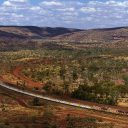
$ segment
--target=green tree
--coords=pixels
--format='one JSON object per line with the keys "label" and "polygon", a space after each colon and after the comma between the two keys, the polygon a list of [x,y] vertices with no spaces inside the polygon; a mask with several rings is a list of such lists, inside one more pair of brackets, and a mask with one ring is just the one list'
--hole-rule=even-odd
{"label": "green tree", "polygon": [[73,117],[69,114],[68,114],[66,118],[67,125],[66,128],[76,128],[75,123],[75,121]]}
{"label": "green tree", "polygon": [[41,104],[39,98],[35,97],[37,98],[33,98],[32,104],[34,105],[32,106],[40,106]]}

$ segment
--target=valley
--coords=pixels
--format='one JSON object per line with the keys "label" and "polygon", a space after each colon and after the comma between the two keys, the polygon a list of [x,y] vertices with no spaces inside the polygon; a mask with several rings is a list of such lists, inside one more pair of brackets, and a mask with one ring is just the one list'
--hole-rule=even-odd
{"label": "valley", "polygon": [[[78,128],[82,127],[91,128],[127,128],[128,110],[128,48],[127,37],[123,35],[127,35],[127,27],[123,28],[119,28],[91,30],[64,29],[65,31],[59,28],[55,31],[54,29],[45,29],[51,33],[56,33],[55,35],[48,34],[45,38],[33,35],[33,30],[37,35],[37,28],[33,29],[33,27],[21,28],[16,27],[0,27],[0,30],[8,33],[19,34],[12,38],[5,39],[8,35],[0,39],[0,81],[10,86],[15,89],[10,89],[0,85],[0,128],[33,128],[37,127],[40,128],[44,127],[55,128]],[[40,97],[44,97],[59,100],[59,102],[52,102]],[[116,33],[118,37],[118,40],[112,37]],[[61,34],[57,34],[58,29],[63,32]],[[27,91],[31,94],[26,95]],[[92,38],[94,32],[95,38]],[[16,93],[15,88],[19,90]],[[106,33],[108,37],[104,37]],[[27,32],[31,30],[31,33]],[[86,33],[86,37],[83,33]],[[64,103],[60,103],[61,100]]]}

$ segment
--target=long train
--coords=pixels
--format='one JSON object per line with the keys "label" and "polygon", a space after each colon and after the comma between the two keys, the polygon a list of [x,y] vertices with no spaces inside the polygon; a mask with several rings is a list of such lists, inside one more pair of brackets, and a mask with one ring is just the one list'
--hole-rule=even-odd
{"label": "long train", "polygon": [[105,107],[96,105],[92,105],[92,106],[76,103],[71,102],[57,99],[44,96],[30,92],[20,89],[17,88],[9,85],[10,84],[5,83],[1,81],[0,82],[0,86],[13,91],[23,94],[30,96],[35,97],[49,101],[62,104],[67,105],[74,106],[72,107],[77,107],[85,109],[95,110],[100,111],[112,113],[116,114],[127,115],[128,117],[128,110],[126,111],[127,110],[122,110],[117,108],[107,107],[109,106]]}

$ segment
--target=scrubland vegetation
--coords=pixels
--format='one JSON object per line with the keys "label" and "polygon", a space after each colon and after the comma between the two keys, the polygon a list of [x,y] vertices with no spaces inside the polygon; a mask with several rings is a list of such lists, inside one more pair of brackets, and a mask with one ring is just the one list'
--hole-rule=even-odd
{"label": "scrubland vegetation", "polygon": [[[0,97],[3,99],[0,99],[0,128],[36,128],[34,127],[43,128],[79,128],[83,127],[92,128],[99,128],[97,127],[104,128],[114,128],[114,124],[110,123],[111,122],[106,122],[103,120],[99,118],[97,119],[93,117],[89,117],[85,116],[86,117],[81,117],[75,114],[73,114],[73,110],[72,112],[71,108],[67,108],[64,106],[58,106],[54,104],[46,103],[48,102],[38,100],[34,98],[26,97],[24,100],[24,96],[19,96],[16,94],[12,95],[12,97],[8,96],[13,93],[10,92],[8,95],[4,92],[6,91],[1,90],[0,93]],[[29,105],[25,107],[23,104],[23,100],[26,105]],[[60,118],[59,114],[59,112],[62,116]],[[41,103],[39,104],[35,104],[36,103]],[[75,113],[76,110],[74,110],[74,113]],[[77,110],[78,113],[80,111],[78,110]],[[22,99],[19,98],[23,97],[22,98]],[[30,104],[33,103],[35,103],[34,104]],[[70,114],[67,113],[71,112],[70,113]]]}
{"label": "scrubland vegetation", "polygon": [[[102,49],[96,48],[98,49],[75,50],[48,50],[44,49],[36,50],[26,50],[11,52],[1,52],[0,56],[1,64],[2,65],[6,64],[5,68],[1,68],[1,73],[5,74],[4,73],[5,69],[11,72],[11,71],[16,65],[20,65],[25,64],[28,60],[28,66],[24,67],[22,73],[26,76],[38,82],[45,83],[45,86],[42,86],[42,88],[49,93],[52,93],[58,95],[66,95],[71,97],[100,103],[113,105],[117,105],[120,98],[126,98],[128,94],[128,67],[127,56],[127,51],[122,49]],[[34,60],[34,64],[30,62]]]}
{"label": "scrubland vegetation", "polygon": [[[47,51],[45,52],[40,50],[39,54],[45,53],[45,58],[40,59],[40,60],[41,61],[36,64],[30,64],[30,67],[27,66],[23,71],[23,74],[28,77],[34,79],[32,80],[44,83],[45,83],[45,86],[41,88],[44,89],[49,93],[53,93],[59,95],[67,95],[71,97],[80,99],[85,100],[101,103],[113,105],[117,105],[118,103],[118,99],[121,98],[127,97],[128,93],[128,74],[127,70],[128,64],[127,60],[125,60],[125,56],[128,56],[124,53],[127,51],[122,52],[122,54],[117,54],[117,51],[108,50],[94,49],[95,50],[75,51],[64,50],[62,51]],[[120,59],[120,55],[124,57],[124,59]]]}
{"label": "scrubland vegetation", "polygon": [[[125,107],[127,107],[128,101],[128,53],[127,49],[118,48],[87,48],[83,50],[79,48],[75,49],[65,42],[64,43],[65,47],[57,43],[56,47],[52,47],[55,42],[53,42],[45,48],[36,49],[34,48],[29,48],[29,50],[4,51],[0,51],[0,76],[5,78],[9,81],[17,85],[22,85],[23,89],[28,89],[27,83],[18,77],[13,74],[13,70],[17,67],[22,67],[21,75],[38,83],[42,83],[40,87],[36,87],[32,86],[32,91],[35,90],[41,93],[45,90],[45,94],[50,95],[55,95],[63,97],[72,98],[87,101],[110,105],[119,105],[120,102],[125,102]],[[26,107],[22,108],[22,113],[25,115],[20,116],[16,114],[21,111],[20,105],[18,109],[17,107],[15,118],[18,118],[15,123],[9,121],[9,118],[13,116],[10,114],[8,118],[6,111],[13,113],[9,107],[5,107],[2,102],[0,112],[5,114],[7,117],[4,121],[0,116],[0,128],[33,128],[37,127],[42,128],[59,128],[61,123],[65,125],[61,128],[114,128],[113,124],[103,121],[93,117],[83,117],[67,112],[63,119],[57,120],[59,114],[55,111],[60,111],[62,112],[65,107],[62,109],[56,108],[54,104],[52,109],[47,106],[44,106],[44,103],[40,102],[38,98],[35,98],[28,102],[29,106],[26,113]],[[16,110],[16,105],[13,106]],[[42,107],[41,112],[39,108]],[[40,46],[40,43],[37,44]],[[19,121],[20,123],[16,123]]]}

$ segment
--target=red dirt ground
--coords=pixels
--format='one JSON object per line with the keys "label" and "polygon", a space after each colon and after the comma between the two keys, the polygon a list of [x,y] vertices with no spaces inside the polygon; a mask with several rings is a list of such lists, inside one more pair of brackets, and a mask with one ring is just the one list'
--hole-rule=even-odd
{"label": "red dirt ground", "polygon": [[[85,112],[87,111],[79,110],[72,110],[72,109],[70,110],[67,109],[64,111],[59,110],[61,111],[58,113],[59,118],[60,117],[62,117],[62,115],[65,116],[70,113],[71,114],[79,116],[78,115],[81,117],[86,116],[90,116],[98,118],[103,118],[101,119],[105,120],[115,123],[123,125],[123,128],[127,128],[124,126],[128,126],[128,122],[126,120],[115,118],[111,118],[113,117],[109,116],[109,114],[105,116],[104,116],[98,112],[98,114],[92,114]],[[24,81],[28,83],[29,87],[40,87],[43,85],[40,83],[32,81],[30,78],[25,77],[22,73],[22,67],[18,66],[20,67],[16,67],[13,71],[13,75],[14,75]],[[18,101],[20,105],[24,106],[26,105],[20,102],[22,101]],[[88,104],[95,105],[97,104],[88,102]],[[86,103],[78,100],[77,100],[75,101],[82,103]],[[0,77],[1,80],[4,80],[2,79],[4,78]],[[120,108],[121,107],[116,107],[122,109],[122,107]]]}
{"label": "red dirt ground", "polygon": [[[35,87],[39,87],[39,88],[43,86],[43,83],[35,82],[31,79],[27,77],[22,74],[23,67],[19,66],[18,66],[16,67],[15,67],[12,73],[14,74],[12,75],[14,75],[18,78],[19,78],[24,81],[29,85],[27,86],[31,88]],[[128,108],[126,107],[115,106],[107,105],[100,104],[86,101],[79,100],[70,98],[66,96],[59,97],[54,95],[52,95],[50,96],[56,98],[60,99],[61,98],[68,101],[73,101],[77,103],[88,105],[93,106],[106,107],[110,108],[109,107],[113,109],[118,109],[122,110],[123,108],[123,110],[128,111]]]}
{"label": "red dirt ground", "polygon": [[38,82],[35,82],[31,80],[22,74],[22,67],[16,67],[13,71],[13,75],[22,80],[26,82],[29,87],[42,87],[43,84]]}

